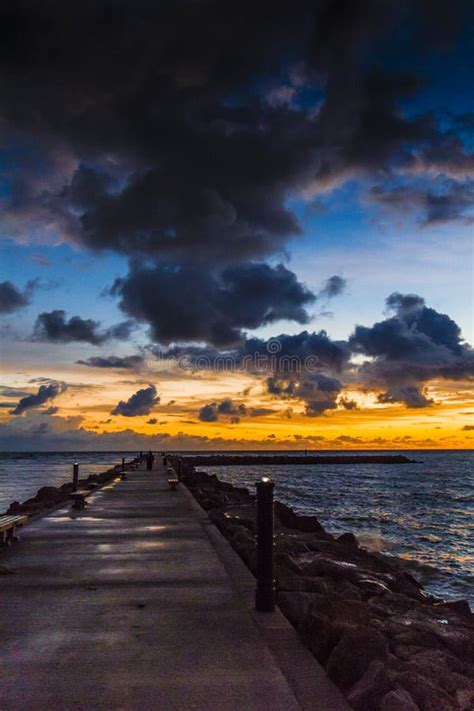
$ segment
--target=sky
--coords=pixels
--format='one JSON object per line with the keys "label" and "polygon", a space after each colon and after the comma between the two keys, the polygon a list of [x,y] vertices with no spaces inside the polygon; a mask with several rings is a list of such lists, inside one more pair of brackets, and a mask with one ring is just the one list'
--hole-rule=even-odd
{"label": "sky", "polygon": [[225,449],[375,449],[472,448],[474,436],[473,265],[474,176],[474,105],[472,78],[474,5],[465,0],[296,0],[292,3],[198,0],[73,3],[24,1],[0,8],[0,315],[1,319],[0,450]]}

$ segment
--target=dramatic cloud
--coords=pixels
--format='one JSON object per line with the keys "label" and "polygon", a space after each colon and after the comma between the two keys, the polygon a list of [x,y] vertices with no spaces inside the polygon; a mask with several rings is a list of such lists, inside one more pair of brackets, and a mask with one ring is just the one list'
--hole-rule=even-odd
{"label": "dramatic cloud", "polygon": [[273,338],[266,340],[255,338],[248,339],[242,347],[241,357],[245,357],[250,370],[253,366],[258,370],[272,369],[283,373],[288,372],[297,373],[324,369],[339,372],[345,369],[348,364],[351,354],[348,345],[345,341],[333,341],[325,331],[315,332],[304,331],[294,335],[281,334]]}
{"label": "dramatic cloud", "polygon": [[346,280],[342,276],[335,275],[328,278],[318,295],[320,297],[324,297],[328,299],[333,298],[343,293],[346,288],[347,284]]}
{"label": "dramatic cloud", "polygon": [[201,421],[208,422],[214,422],[218,420],[220,415],[225,416],[229,416],[231,422],[236,423],[240,422],[240,416],[247,414],[247,407],[243,404],[236,404],[231,398],[227,398],[219,403],[215,402],[205,405],[199,410],[198,417]]}
{"label": "dramatic cloud", "polygon": [[142,266],[133,268],[128,277],[116,281],[111,292],[121,297],[120,306],[128,315],[151,324],[151,339],[166,344],[175,341],[203,341],[221,346],[236,343],[242,339],[244,328],[252,329],[282,319],[291,319],[303,324],[310,319],[305,307],[314,301],[314,295],[299,282],[294,274],[281,265],[274,267],[261,263],[228,267],[221,272],[212,274],[202,268],[188,266],[174,269],[162,266],[151,268]]}
{"label": "dramatic cloud", "polygon": [[327,376],[321,373],[311,373],[302,375],[275,375],[267,380],[267,387],[269,392],[274,395],[298,399],[304,401],[306,408],[306,414],[309,416],[318,416],[329,410],[337,408],[337,399],[342,389],[342,384],[339,380]]}
{"label": "dramatic cloud", "polygon": [[100,325],[99,322],[89,319],[83,319],[78,316],[71,317],[68,321],[66,318],[66,312],[63,310],[54,310],[51,312],[43,312],[37,318],[34,330],[34,337],[38,340],[45,340],[53,342],[70,342],[77,341],[87,342],[95,345],[99,345],[103,343],[105,339],[98,331]]}
{"label": "dramatic cloud", "polygon": [[0,314],[7,314],[12,313],[29,305],[34,292],[39,289],[47,291],[57,288],[59,284],[59,281],[34,279],[28,281],[22,292],[9,281],[0,282]]}
{"label": "dramatic cloud", "polygon": [[430,184],[430,187],[420,188],[415,186],[386,188],[374,187],[371,191],[371,196],[374,201],[387,207],[401,211],[405,213],[409,210],[418,211],[422,223],[426,226],[444,223],[462,219],[466,221],[474,221],[474,181],[460,182],[444,180],[439,183]]}
{"label": "dramatic cloud", "polygon": [[26,306],[30,303],[30,291],[26,288],[24,292],[19,291],[10,281],[0,282],[0,313],[5,314],[11,313]]}
{"label": "dramatic cloud", "polygon": [[[11,9],[2,19],[2,55],[5,59],[1,113],[13,140],[23,133],[38,139],[38,159],[43,158],[42,173],[34,160],[16,171],[16,194],[6,216],[18,231],[34,217],[93,246],[182,257],[197,242],[202,256],[261,255],[274,250],[285,237],[298,231],[297,218],[284,204],[289,191],[314,181],[322,185],[400,157],[414,141],[431,138],[432,125],[423,118],[404,118],[399,111],[396,100],[419,89],[418,78],[370,72],[364,60],[369,47],[381,51],[385,40],[388,57],[397,39],[393,29],[405,28],[405,51],[415,53],[422,35],[425,51],[440,43],[439,36],[428,43],[434,9],[420,0],[410,6],[394,2],[298,1],[290,6],[264,2],[256,9],[251,3],[218,3],[208,0],[196,6],[192,3],[154,7],[142,2],[114,7],[114,22],[102,22],[106,5],[100,0],[93,7],[78,5],[68,13],[57,3],[31,9]],[[437,21],[454,35],[465,16],[466,3],[437,3]],[[25,48],[20,60],[11,41],[19,27],[23,27]],[[299,94],[303,89],[312,93],[312,100],[303,101]],[[100,158],[77,166],[73,158]],[[323,97],[325,102],[317,116],[313,106]],[[321,76],[327,81],[321,97]],[[67,187],[61,191],[61,176]]]}
{"label": "dramatic cloud", "polygon": [[214,422],[218,420],[217,403],[213,403],[203,406],[199,411],[198,416],[201,421],[206,422]]}
{"label": "dramatic cloud", "polygon": [[[238,348],[225,350],[180,346],[157,352],[160,358],[176,358],[182,367],[192,370],[243,371],[256,376],[265,376],[268,391],[276,397],[304,401],[307,415],[316,415],[338,407],[354,411],[358,409],[356,401],[343,396],[343,388],[349,385],[353,388],[378,392],[378,400],[382,403],[404,402],[408,407],[418,408],[430,405],[433,401],[425,389],[428,382],[437,379],[467,380],[474,376],[474,350],[463,342],[458,325],[448,316],[426,306],[423,298],[418,295],[393,292],[386,300],[387,311],[394,314],[370,327],[357,325],[348,342],[332,340],[325,331],[310,333],[306,331],[293,335],[284,334],[268,339],[250,338],[242,341]],[[200,420],[217,421],[219,414],[217,403],[210,403],[200,411]],[[362,363],[352,360],[353,355],[365,355],[370,358]]]}
{"label": "dramatic cloud", "polygon": [[217,409],[220,414],[227,415],[241,415],[246,414],[246,408],[244,404],[239,404],[235,403],[232,399],[227,398],[220,402]]}
{"label": "dramatic cloud", "polygon": [[378,398],[382,402],[404,402],[409,407],[424,407],[432,402],[423,389],[426,382],[435,378],[466,379],[474,376],[474,350],[462,342],[460,329],[450,317],[426,306],[424,301],[419,295],[394,293],[385,300],[389,310],[395,311],[395,315],[370,327],[357,326],[349,342],[354,352],[369,355],[373,359],[362,365],[359,370],[362,381],[372,386],[384,386],[388,389]]}
{"label": "dramatic cloud", "polygon": [[42,414],[45,416],[51,416],[57,414],[58,410],[59,412],[59,407],[55,406],[50,406],[50,407],[45,410],[44,410]]}
{"label": "dramatic cloud", "polygon": [[[407,99],[417,99],[424,83],[417,74],[396,70],[401,38],[406,63],[417,67],[420,51],[426,62],[443,47],[454,45],[462,28],[471,26],[472,4],[463,0],[403,3],[392,0],[297,0],[293,3],[203,2],[152,4],[143,0],[113,4],[100,1],[65,7],[59,2],[11,5],[0,15],[2,86],[0,112],[5,153],[0,178],[6,186],[1,198],[3,232],[22,242],[75,242],[96,250],[113,250],[131,257],[131,272],[114,287],[125,312],[150,325],[153,338],[159,341],[195,340],[222,345],[241,339],[243,331],[285,318],[305,324],[310,296],[291,273],[264,264],[262,260],[280,253],[289,239],[303,232],[292,200],[327,193],[350,180],[383,175],[395,182],[411,177],[440,175],[454,182],[442,192],[427,196],[412,192],[403,199],[426,204],[427,222],[438,223],[466,213],[466,201],[472,197],[469,179],[472,157],[463,138],[466,120],[451,118],[448,132],[439,116],[405,108]],[[94,323],[60,319],[52,312],[37,323],[41,335],[52,329],[57,341],[80,340],[97,345],[103,339]],[[396,202],[396,191],[386,196],[380,190],[375,199],[385,204]],[[339,288],[335,282],[327,286],[327,297]],[[378,69],[367,58],[377,56]],[[22,52],[16,45],[21,34]]]}
{"label": "dramatic cloud", "polygon": [[355,400],[349,400],[343,397],[340,397],[338,401],[338,405],[342,406],[344,409],[349,410],[354,410],[358,409],[358,406]]}
{"label": "dramatic cloud", "polygon": [[161,360],[176,359],[183,370],[201,370],[230,371],[238,370],[256,374],[268,374],[274,371],[295,373],[327,370],[339,373],[348,367],[351,354],[351,350],[345,341],[331,339],[325,331],[315,332],[304,331],[294,335],[283,334],[267,339],[255,337],[244,339],[234,348],[219,349],[215,347],[175,346],[164,350],[159,347],[151,347],[149,351]]}
{"label": "dramatic cloud", "polygon": [[[349,342],[333,341],[325,331],[267,338],[248,338],[248,332],[283,320],[308,324],[316,298],[329,299],[344,292],[344,278],[332,275],[315,297],[282,263],[290,239],[298,240],[305,226],[303,201],[330,202],[330,193],[350,182],[373,213],[404,209],[428,227],[472,219],[474,159],[468,134],[473,116],[445,111],[449,98],[427,83],[442,59],[443,72],[450,77],[463,32],[472,25],[473,4],[467,0],[412,0],[296,0],[291,3],[203,0],[197,3],[104,2],[66,4],[56,1],[10,3],[0,10],[0,42],[2,154],[0,204],[0,232],[22,243],[75,244],[93,251],[116,252],[129,258],[129,270],[110,290],[129,320],[106,329],[98,321],[67,315],[61,308],[38,314],[33,337],[54,343],[80,342],[99,346],[113,339],[127,339],[136,320],[148,326],[154,345],[171,346],[165,357],[175,358],[184,344],[196,347],[190,358],[207,357],[210,369],[223,354],[251,375],[260,374],[275,397],[301,400],[310,416],[338,408],[356,409],[342,394],[345,381],[376,390],[382,402],[403,402],[415,408],[430,404],[426,384],[435,378],[464,378],[472,371],[472,351],[462,342],[457,325],[447,316],[427,307],[420,297],[392,295],[387,302],[391,315],[373,326],[357,326]],[[118,404],[113,413],[129,416],[148,413],[158,398],[152,385]],[[0,287],[0,303],[5,314],[27,305],[30,296],[6,281]],[[81,364],[99,368],[133,369],[140,366],[139,356],[87,358]],[[215,401],[201,409],[200,419],[239,418],[239,412],[222,412]],[[425,98],[437,94],[442,111]],[[399,71],[400,46],[406,70]]]}
{"label": "dramatic cloud", "polygon": [[394,292],[386,298],[386,305],[388,309],[396,311],[400,314],[406,314],[410,312],[417,312],[425,306],[425,300],[417,294],[402,294],[398,292]]}
{"label": "dramatic cloud", "polygon": [[66,343],[73,342],[86,342],[98,346],[111,339],[126,340],[129,336],[133,326],[130,321],[123,322],[106,330],[100,330],[100,322],[75,316],[67,319],[65,311],[57,309],[50,312],[43,312],[37,318],[34,328],[33,336],[35,340]]}
{"label": "dramatic cloud", "polygon": [[157,394],[156,386],[150,384],[149,387],[139,390],[126,401],[120,401],[116,407],[112,410],[110,414],[115,415],[122,415],[126,417],[132,417],[150,414],[151,410],[160,402],[160,398]]}
{"label": "dramatic cloud", "polygon": [[[449,131],[440,137],[436,144],[416,152],[408,172],[419,175],[441,176],[459,180],[466,180],[474,178],[474,153],[470,151],[453,131]],[[466,114],[462,116],[453,116],[452,121],[456,129],[470,134],[474,127],[473,114]]]}
{"label": "dramatic cloud", "polygon": [[270,408],[260,407],[262,408],[251,408],[249,412],[247,413],[252,417],[260,417],[267,416],[273,414],[277,412],[277,410]]}
{"label": "dramatic cloud", "polygon": [[10,411],[10,414],[18,416],[29,410],[36,408],[57,397],[68,388],[65,383],[55,382],[51,382],[47,385],[41,385],[36,394],[27,395],[20,400],[14,409]]}
{"label": "dramatic cloud", "polygon": [[105,357],[89,357],[86,361],[82,360],[77,361],[77,363],[83,365],[91,367],[107,369],[118,369],[133,370],[138,368],[143,364],[144,360],[142,356],[136,355],[121,357],[112,355]]}

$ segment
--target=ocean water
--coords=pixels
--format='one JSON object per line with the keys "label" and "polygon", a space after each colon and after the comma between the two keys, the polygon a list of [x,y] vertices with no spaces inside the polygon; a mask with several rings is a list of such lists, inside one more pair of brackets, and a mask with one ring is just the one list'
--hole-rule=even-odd
{"label": "ocean water", "polygon": [[[204,467],[210,473],[215,473],[223,480],[252,489],[256,480],[262,476],[271,476],[275,483],[275,497],[302,513],[316,515],[327,530],[337,534],[348,531],[354,532],[364,546],[406,559],[416,576],[430,592],[445,598],[467,598],[474,605],[474,451],[410,451],[403,453],[417,462],[412,464],[381,464],[260,466]],[[81,477],[100,472],[121,461],[122,456],[131,459],[137,452],[60,452],[56,453],[0,453],[0,513],[14,500],[23,501],[34,495],[41,486],[59,485],[72,479],[72,463],[79,462]],[[295,452],[294,456],[305,456],[300,452]]]}
{"label": "ocean water", "polygon": [[262,476],[271,476],[275,483],[275,497],[301,513],[316,515],[329,532],[338,534],[349,531],[353,532],[365,547],[407,559],[414,575],[430,592],[444,598],[467,598],[474,610],[474,451],[414,451],[404,453],[417,464],[379,464],[267,466],[205,467],[206,471],[216,474],[223,480],[253,488],[254,482]]}
{"label": "ocean water", "polygon": [[13,500],[22,502],[31,497],[43,486],[59,486],[64,483],[72,480],[73,463],[79,463],[79,478],[85,478],[89,475],[101,473],[116,464],[120,464],[123,456],[128,460],[136,456],[136,452],[46,452],[42,453],[0,453],[0,512],[4,512]]}

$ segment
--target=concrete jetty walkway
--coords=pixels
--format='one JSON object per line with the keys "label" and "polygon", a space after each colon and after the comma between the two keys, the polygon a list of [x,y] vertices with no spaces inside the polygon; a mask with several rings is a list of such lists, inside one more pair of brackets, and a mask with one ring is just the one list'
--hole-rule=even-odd
{"label": "concrete jetty walkway", "polygon": [[93,494],[84,512],[65,507],[25,527],[21,541],[0,554],[0,564],[12,572],[0,576],[0,711],[43,711],[70,710],[136,711],[196,709],[210,711],[269,709],[287,711],[300,709],[334,711],[348,707],[282,615],[252,612],[254,582],[251,575],[183,487],[172,493],[161,467],[151,472],[139,470]]}

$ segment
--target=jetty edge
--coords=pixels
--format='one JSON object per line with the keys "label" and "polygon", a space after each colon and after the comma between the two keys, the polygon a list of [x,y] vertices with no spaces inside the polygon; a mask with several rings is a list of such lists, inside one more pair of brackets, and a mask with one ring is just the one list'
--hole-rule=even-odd
{"label": "jetty edge", "polygon": [[[275,500],[275,565],[278,606],[297,631],[303,641],[346,697],[351,707],[358,711],[466,711],[474,707],[474,617],[466,600],[445,601],[427,593],[422,586],[407,570],[404,561],[362,548],[353,533],[345,533],[336,538],[327,532],[315,516],[298,515],[287,506]],[[217,476],[198,469],[194,459],[202,461],[208,458],[168,455],[169,461],[195,499],[252,572],[256,574],[255,520],[255,498],[248,489],[220,481]],[[258,462],[267,463],[267,456]]]}
{"label": "jetty edge", "polygon": [[396,464],[419,463],[403,455],[322,455],[306,454],[301,453],[292,455],[278,454],[267,455],[249,454],[211,454],[191,456],[187,454],[186,459],[195,466],[224,466],[257,465],[267,464],[272,465],[281,465],[354,464]]}

